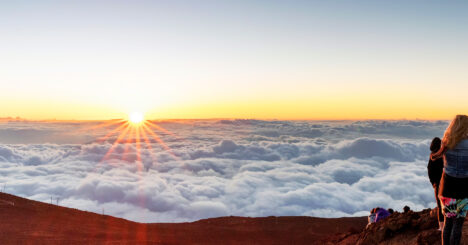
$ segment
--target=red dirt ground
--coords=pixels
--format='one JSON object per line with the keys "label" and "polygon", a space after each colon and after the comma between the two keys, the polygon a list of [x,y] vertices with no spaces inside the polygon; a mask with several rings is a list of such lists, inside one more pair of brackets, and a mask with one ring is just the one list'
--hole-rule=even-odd
{"label": "red dirt ground", "polygon": [[236,217],[224,217],[208,219],[187,223],[162,223],[146,224],[133,222],[123,219],[34,201],[4,193],[0,193],[0,244],[165,244],[267,244],[320,244],[333,243],[334,240],[347,234],[360,232],[365,226],[367,222],[367,217],[340,218],[332,219],[296,216],[292,217],[264,217],[258,218]]}

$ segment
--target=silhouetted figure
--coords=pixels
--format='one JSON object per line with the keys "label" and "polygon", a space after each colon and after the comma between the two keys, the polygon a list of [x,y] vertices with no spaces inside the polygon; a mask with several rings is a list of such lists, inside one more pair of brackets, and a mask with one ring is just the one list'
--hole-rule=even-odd
{"label": "silhouetted figure", "polygon": [[442,245],[458,245],[461,239],[463,223],[468,211],[468,121],[468,116],[464,115],[457,115],[452,121],[445,131],[440,150],[438,152],[431,154],[431,159],[435,160],[439,158],[443,158],[444,164],[443,172],[439,188],[439,197],[444,217],[444,227],[442,233]]}
{"label": "silhouetted figure", "polygon": [[390,214],[390,215],[394,213],[394,210],[391,208],[389,208],[388,211]]}
{"label": "silhouetted figure", "polygon": [[404,212],[405,213],[409,213],[407,212],[411,211],[410,207],[408,206],[404,206],[403,210]]}
{"label": "silhouetted figure", "polygon": [[[430,158],[428,163],[427,168],[429,179],[432,185],[434,190],[438,213],[439,230],[442,230],[444,221],[440,200],[438,196],[439,190],[439,186],[443,171],[443,158],[438,158],[434,160]],[[435,137],[432,141],[430,146],[431,154],[433,154],[439,151],[441,147],[441,138]]]}

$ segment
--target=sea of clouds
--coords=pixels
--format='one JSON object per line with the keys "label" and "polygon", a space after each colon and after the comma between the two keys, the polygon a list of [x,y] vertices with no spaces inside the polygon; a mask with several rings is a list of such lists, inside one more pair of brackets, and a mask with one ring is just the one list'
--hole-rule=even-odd
{"label": "sea of clouds", "polygon": [[0,189],[6,192],[36,200],[47,202],[59,200],[59,205],[106,214],[142,222],[180,222],[220,216],[292,216],[303,215],[321,217],[364,216],[372,208],[378,206],[400,210],[406,205],[417,210],[435,206],[433,190],[427,177],[427,164],[430,140],[435,136],[441,136],[449,122],[443,121],[273,121],[248,120],[195,120],[161,121],[155,123],[174,134],[154,129],[154,133],[162,139],[170,150],[162,146],[154,137],[150,137],[150,148],[142,141],[139,160],[137,152],[137,144],[134,140],[126,141],[116,146],[110,154],[103,160],[118,135],[113,135],[105,141],[99,140],[117,126],[96,127],[103,122],[36,122],[16,120],[5,120],[0,123]]}

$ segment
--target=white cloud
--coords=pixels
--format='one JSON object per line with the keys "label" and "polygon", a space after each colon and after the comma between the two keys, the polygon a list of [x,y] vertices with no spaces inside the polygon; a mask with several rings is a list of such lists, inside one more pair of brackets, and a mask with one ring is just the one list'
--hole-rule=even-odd
{"label": "white cloud", "polygon": [[[109,128],[96,128],[96,123],[55,123],[23,122],[0,124],[0,135],[8,134],[7,138],[0,138],[0,184],[6,184],[6,192],[34,199],[49,202],[51,197],[60,199],[62,205],[101,213],[104,208],[105,213],[137,221],[154,222],[175,222],[227,215],[255,216],[276,215],[307,215],[330,217],[361,215],[376,206],[400,209],[405,205],[410,205],[414,210],[434,206],[433,192],[426,175],[426,168],[431,138],[442,134],[448,122],[414,121],[376,121],[346,122],[227,120],[216,121],[202,121],[158,122],[159,125],[173,132],[176,136],[155,130],[172,150],[166,152],[153,138],[150,149],[142,142],[141,161],[137,160],[137,147],[135,143],[117,145],[107,158],[102,160],[116,139],[116,135],[103,142],[96,140],[108,133]],[[38,139],[53,131],[55,136],[44,141]],[[78,139],[87,141],[77,144]]]}

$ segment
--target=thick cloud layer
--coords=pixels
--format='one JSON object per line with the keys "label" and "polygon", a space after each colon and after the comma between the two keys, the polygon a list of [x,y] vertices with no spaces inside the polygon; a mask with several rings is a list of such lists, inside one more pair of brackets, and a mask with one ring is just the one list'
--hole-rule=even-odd
{"label": "thick cloud layer", "polygon": [[401,210],[406,204],[416,210],[435,206],[432,188],[427,178],[426,166],[429,152],[429,144],[432,137],[442,135],[448,122],[442,121],[274,121],[241,120],[200,121],[163,121],[154,123],[170,131],[153,130],[166,144],[162,146],[156,138],[148,134],[149,147],[142,141],[140,151],[134,139],[127,139],[108,153],[118,135],[102,140],[115,126],[97,127],[101,122],[65,123],[21,122],[4,122],[0,124],[0,188],[9,193],[47,202],[58,197],[60,205],[123,217],[131,220],[149,222],[170,222],[189,221],[211,217],[233,215],[245,216],[302,215],[329,217],[364,215],[373,207],[379,206]]}

